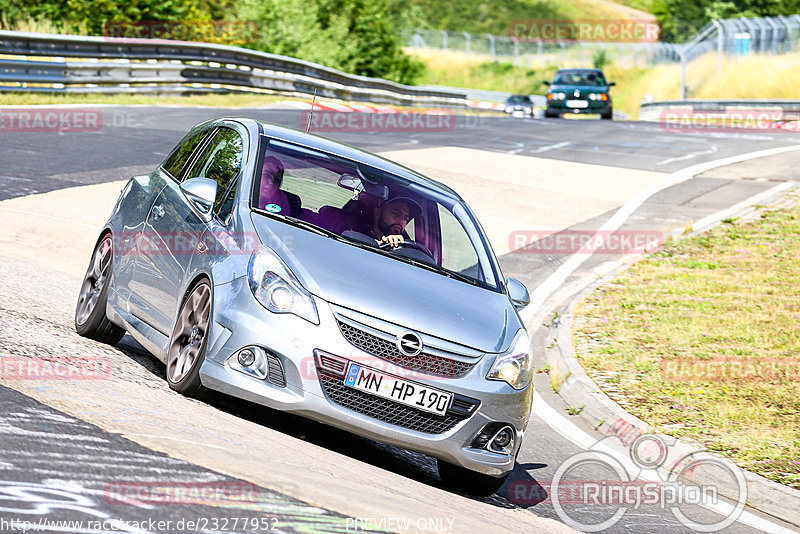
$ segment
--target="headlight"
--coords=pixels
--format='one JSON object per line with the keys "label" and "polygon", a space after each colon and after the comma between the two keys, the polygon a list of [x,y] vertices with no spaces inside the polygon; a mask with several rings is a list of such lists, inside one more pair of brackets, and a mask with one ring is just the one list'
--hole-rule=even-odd
{"label": "headlight", "polygon": [[250,289],[258,302],[273,313],[292,313],[314,324],[319,324],[319,320],[316,307],[310,294],[297,280],[292,273],[276,253],[270,248],[263,245],[251,256],[248,267],[248,277]]}
{"label": "headlight", "polygon": [[515,389],[523,389],[531,382],[533,366],[532,349],[530,340],[525,330],[520,330],[517,334],[511,346],[510,350],[505,353],[498,356],[493,365],[486,378],[492,380],[500,380],[505,381]]}

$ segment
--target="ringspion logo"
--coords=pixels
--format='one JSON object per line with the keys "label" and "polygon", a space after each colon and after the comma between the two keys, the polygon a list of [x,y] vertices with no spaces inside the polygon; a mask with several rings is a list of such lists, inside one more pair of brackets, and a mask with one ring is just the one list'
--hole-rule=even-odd
{"label": "ringspion logo", "polygon": [[[742,470],[726,459],[699,448],[685,453],[675,438],[658,434],[641,434],[629,445],[612,436],[599,441],[587,450],[571,456],[560,464],[551,481],[513,480],[509,485],[509,500],[522,505],[549,502],[563,522],[581,532],[600,532],[612,527],[619,522],[628,511],[654,507],[667,510],[685,527],[699,532],[717,532],[733,524],[743,512],[747,497],[747,485]],[[707,508],[715,510],[716,514],[708,514]],[[724,493],[731,501],[723,501]]]}

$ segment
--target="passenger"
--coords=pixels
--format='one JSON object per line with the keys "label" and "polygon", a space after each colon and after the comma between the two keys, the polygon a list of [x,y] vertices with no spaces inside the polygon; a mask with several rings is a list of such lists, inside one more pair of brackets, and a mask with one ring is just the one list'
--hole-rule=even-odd
{"label": "passenger", "polygon": [[271,156],[266,156],[262,169],[258,207],[263,210],[289,216],[297,217],[300,210],[300,198],[295,195],[281,190],[284,172],[284,167],[281,161],[275,157]]}

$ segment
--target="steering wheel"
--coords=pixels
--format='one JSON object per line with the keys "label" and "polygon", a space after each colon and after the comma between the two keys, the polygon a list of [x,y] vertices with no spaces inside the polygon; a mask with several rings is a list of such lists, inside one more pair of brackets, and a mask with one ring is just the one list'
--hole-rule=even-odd
{"label": "steering wheel", "polygon": [[407,248],[419,251],[427,257],[426,259],[430,259],[433,260],[433,255],[427,247],[415,241],[411,240],[404,240],[404,242],[397,247],[393,247],[390,243],[381,243],[377,246],[382,250],[393,251],[398,251],[403,248]]}

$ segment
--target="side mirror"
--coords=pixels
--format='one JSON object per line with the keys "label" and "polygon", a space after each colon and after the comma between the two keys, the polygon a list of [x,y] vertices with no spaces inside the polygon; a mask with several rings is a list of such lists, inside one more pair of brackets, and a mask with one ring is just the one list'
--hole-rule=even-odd
{"label": "side mirror", "polygon": [[548,86],[550,86],[551,85],[549,81],[542,81],[543,85]]}
{"label": "side mirror", "polygon": [[616,86],[616,83],[614,82],[609,82],[608,85],[609,87],[614,86]]}
{"label": "side mirror", "polygon": [[526,286],[516,279],[512,278],[506,279],[506,284],[508,288],[510,298],[516,310],[520,310],[526,307],[530,302],[530,296]]}
{"label": "side mirror", "polygon": [[210,220],[210,216],[216,197],[218,184],[214,180],[207,178],[196,177],[187,180],[181,183],[180,188],[186,196],[195,206],[207,220]]}

